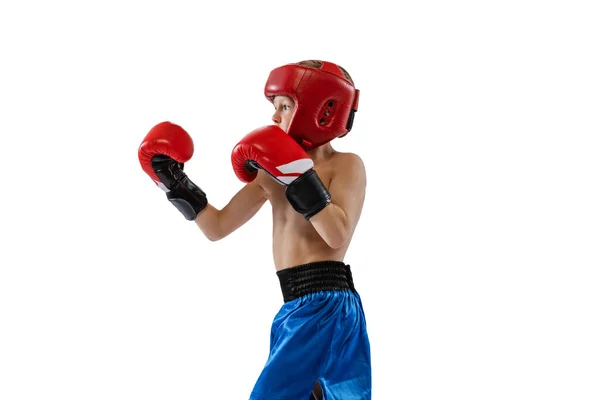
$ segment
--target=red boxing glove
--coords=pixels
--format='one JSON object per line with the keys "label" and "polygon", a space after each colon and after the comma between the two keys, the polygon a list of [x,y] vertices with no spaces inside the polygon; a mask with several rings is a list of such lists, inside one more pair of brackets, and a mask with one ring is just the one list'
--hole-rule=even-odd
{"label": "red boxing glove", "polygon": [[274,125],[257,128],[244,137],[234,148],[232,152],[232,162],[235,173],[240,180],[246,183],[253,181],[257,174],[257,169],[263,169],[274,179],[282,184],[289,184],[305,172],[313,168],[314,163],[307,153],[294,140],[278,127]]}
{"label": "red boxing glove", "polygon": [[193,141],[187,132],[179,126],[168,122],[162,122],[153,127],[146,136],[138,149],[138,157],[142,168],[160,188],[166,192],[168,200],[189,220],[194,220],[197,215],[207,204],[206,194],[188,178],[183,171],[184,163],[190,160],[194,151]]}
{"label": "red boxing glove", "polygon": [[253,181],[256,177],[258,169],[262,169],[280,184],[287,186],[285,191],[287,199],[295,210],[300,213],[308,220],[329,204],[331,196],[316,173],[312,159],[298,143],[280,128],[275,125],[271,125],[256,129],[244,137],[234,148],[231,156],[233,169],[237,177],[242,181],[246,183]]}
{"label": "red boxing glove", "polygon": [[173,159],[179,163],[183,164],[191,159],[194,151],[193,141],[189,134],[181,127],[170,122],[161,122],[153,127],[144,138],[138,150],[138,157],[142,168],[158,186],[164,189],[160,179],[156,174],[152,166],[152,158],[157,155],[163,155]]}

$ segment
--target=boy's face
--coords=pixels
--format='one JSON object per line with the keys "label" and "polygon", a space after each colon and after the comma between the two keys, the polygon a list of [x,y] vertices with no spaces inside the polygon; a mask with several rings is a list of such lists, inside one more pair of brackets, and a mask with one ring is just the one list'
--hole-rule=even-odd
{"label": "boy's face", "polygon": [[276,96],[273,101],[273,104],[275,108],[275,112],[272,117],[272,121],[283,130],[287,132],[291,119],[294,113],[295,104],[294,100],[289,97],[285,96]]}

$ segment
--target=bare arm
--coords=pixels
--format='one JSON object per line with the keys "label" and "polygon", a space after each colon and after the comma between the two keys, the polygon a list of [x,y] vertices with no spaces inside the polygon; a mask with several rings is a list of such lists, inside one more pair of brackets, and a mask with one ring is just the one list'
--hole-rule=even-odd
{"label": "bare arm", "polygon": [[329,246],[335,249],[343,246],[351,236],[360,217],[365,198],[366,184],[366,173],[364,165],[359,156],[350,153],[344,155],[334,170],[329,189],[331,196],[331,203],[320,212],[312,217],[310,221],[316,230]]}
{"label": "bare arm", "polygon": [[266,192],[260,185],[257,180],[247,184],[235,194],[229,202],[223,209],[219,210],[210,204],[207,205],[204,210],[197,215],[195,222],[209,240],[214,241],[220,240],[236,230],[252,218],[259,210],[267,200],[267,196]]}

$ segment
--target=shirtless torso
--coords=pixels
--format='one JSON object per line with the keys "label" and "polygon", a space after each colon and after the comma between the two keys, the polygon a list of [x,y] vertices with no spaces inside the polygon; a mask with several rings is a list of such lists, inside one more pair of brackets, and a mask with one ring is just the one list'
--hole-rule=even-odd
{"label": "shirtless torso", "polygon": [[[277,182],[261,170],[257,179],[272,207],[273,229],[273,254],[275,266],[277,270],[316,261],[328,260],[335,261],[343,261],[345,255],[358,220],[352,221],[345,243],[338,248],[332,248],[321,236],[314,226],[292,208],[285,196],[285,187]],[[348,162],[358,162],[357,156],[350,153],[341,153],[328,149],[311,154],[315,163],[315,170],[329,191],[335,171],[343,169]],[[359,199],[361,209],[364,195]],[[336,198],[331,200],[335,204]]]}

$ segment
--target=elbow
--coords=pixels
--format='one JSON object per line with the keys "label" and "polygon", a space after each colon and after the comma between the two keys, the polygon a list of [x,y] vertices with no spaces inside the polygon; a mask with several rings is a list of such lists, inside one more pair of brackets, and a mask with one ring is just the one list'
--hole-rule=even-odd
{"label": "elbow", "polygon": [[208,240],[212,242],[216,242],[228,236],[231,232],[229,231],[225,231],[221,229],[217,229],[208,231],[202,231]]}
{"label": "elbow", "polygon": [[225,232],[221,229],[213,229],[209,230],[203,230],[203,232],[207,239],[212,242],[216,242],[228,236],[229,232]]}
{"label": "elbow", "polygon": [[349,233],[345,230],[341,230],[336,232],[332,232],[325,240],[329,247],[336,250],[341,248],[346,245],[350,237]]}
{"label": "elbow", "polygon": [[197,226],[208,240],[212,242],[218,241],[222,239],[227,235],[221,225],[218,211],[211,207],[211,209],[204,208],[206,209],[199,213],[196,218],[195,222]]}
{"label": "elbow", "polygon": [[201,224],[197,223],[197,225],[200,229],[204,235],[209,241],[214,242],[218,241],[224,238],[227,235],[224,235],[221,229],[217,229],[217,227],[212,226],[208,226]]}
{"label": "elbow", "polygon": [[209,241],[214,242],[221,240],[223,237],[219,235],[205,233],[205,236]]}
{"label": "elbow", "polygon": [[330,248],[334,249],[335,250],[342,248],[347,242],[347,240],[335,238],[336,239],[331,239],[327,242]]}

